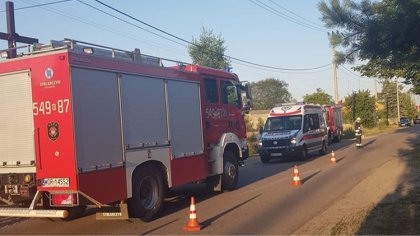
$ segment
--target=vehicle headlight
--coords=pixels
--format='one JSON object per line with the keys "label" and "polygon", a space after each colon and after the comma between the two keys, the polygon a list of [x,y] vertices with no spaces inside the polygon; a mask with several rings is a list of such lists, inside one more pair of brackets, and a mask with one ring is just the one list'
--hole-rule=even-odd
{"label": "vehicle headlight", "polygon": [[259,140],[258,142],[258,146],[261,147],[262,145],[262,140]]}
{"label": "vehicle headlight", "polygon": [[295,137],[291,139],[291,144],[296,144],[296,138]]}

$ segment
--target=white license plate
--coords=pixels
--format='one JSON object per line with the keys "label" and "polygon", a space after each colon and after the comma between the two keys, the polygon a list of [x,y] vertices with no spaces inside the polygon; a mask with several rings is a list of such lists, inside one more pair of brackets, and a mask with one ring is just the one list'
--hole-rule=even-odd
{"label": "white license plate", "polygon": [[70,183],[69,182],[69,178],[46,178],[42,179],[42,186],[45,187],[69,187]]}
{"label": "white license plate", "polygon": [[271,156],[282,156],[282,153],[272,153]]}

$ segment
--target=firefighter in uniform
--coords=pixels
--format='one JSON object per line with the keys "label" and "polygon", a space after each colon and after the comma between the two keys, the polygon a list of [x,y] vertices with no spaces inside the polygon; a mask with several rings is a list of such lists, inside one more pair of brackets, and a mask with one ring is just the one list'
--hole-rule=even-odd
{"label": "firefighter in uniform", "polygon": [[356,139],[356,146],[358,147],[362,146],[361,141],[362,143],[362,131],[361,118],[359,117],[358,116],[354,124],[354,127]]}

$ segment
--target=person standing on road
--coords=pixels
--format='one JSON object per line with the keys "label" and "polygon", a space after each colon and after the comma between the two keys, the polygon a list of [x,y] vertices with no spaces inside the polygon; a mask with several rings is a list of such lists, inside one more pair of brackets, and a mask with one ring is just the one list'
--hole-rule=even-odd
{"label": "person standing on road", "polygon": [[356,146],[359,147],[363,144],[361,144],[362,138],[362,131],[361,118],[359,117],[358,116],[354,124],[354,128],[356,137]]}

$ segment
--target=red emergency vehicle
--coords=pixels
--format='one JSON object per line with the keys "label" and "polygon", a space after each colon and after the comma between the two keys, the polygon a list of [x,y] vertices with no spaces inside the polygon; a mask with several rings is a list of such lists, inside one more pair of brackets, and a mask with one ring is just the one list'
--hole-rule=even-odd
{"label": "red emergency vehicle", "polygon": [[333,142],[340,142],[341,140],[342,133],[343,129],[342,114],[342,107],[339,105],[325,105],[323,106],[325,119],[327,124],[328,136],[328,144],[330,144]]}
{"label": "red emergency vehicle", "polygon": [[[205,181],[214,190],[232,190],[237,185],[239,173],[238,167],[248,155],[244,115],[251,103],[250,85],[240,82],[236,74],[195,65],[163,66],[162,59],[141,54],[139,50],[125,51],[72,40],[54,41],[47,45],[35,44],[30,52],[20,54],[17,58],[4,60],[0,62],[0,159],[0,203],[9,206],[0,208],[0,216],[37,217],[49,217],[66,218],[70,212],[92,206],[104,209],[116,206],[126,210],[128,206],[139,217],[146,221],[154,219],[161,209],[167,189],[193,182]],[[125,211],[103,212],[102,217],[126,217]],[[28,207],[16,207],[27,203]]]}

